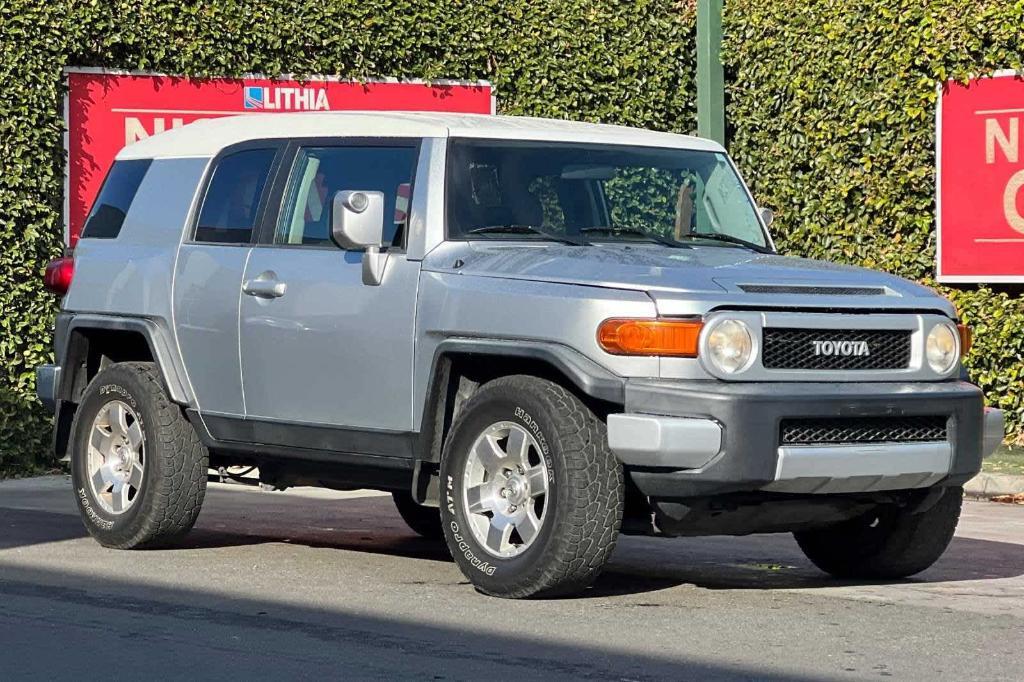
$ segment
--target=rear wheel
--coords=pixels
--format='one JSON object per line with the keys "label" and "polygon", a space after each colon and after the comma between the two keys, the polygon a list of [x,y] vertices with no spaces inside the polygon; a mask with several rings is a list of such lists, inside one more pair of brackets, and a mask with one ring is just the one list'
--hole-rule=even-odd
{"label": "rear wheel", "polygon": [[622,513],[624,489],[622,467],[608,448],[604,424],[572,393],[552,382],[529,376],[499,378],[481,387],[463,407],[447,439],[441,466],[442,499],[441,524],[451,553],[465,575],[480,591],[496,596],[515,598],[564,594],[580,590],[596,578],[615,546]]}
{"label": "rear wheel", "polygon": [[439,512],[438,508],[421,505],[414,501],[411,495],[407,492],[393,492],[393,500],[400,515],[409,528],[421,536],[429,539],[438,540],[443,537]]}
{"label": "rear wheel", "polygon": [[105,368],[89,383],[75,416],[70,445],[72,478],[80,514],[89,533],[105,546],[125,549],[172,542],[187,532],[195,522],[204,498],[207,479],[208,453],[179,407],[168,399],[156,366],[150,363],[120,363]]}
{"label": "rear wheel", "polygon": [[952,539],[961,511],[963,491],[959,486],[945,489],[942,496],[931,508],[919,513],[888,506],[880,508],[864,516],[820,529],[795,533],[796,540],[805,555],[822,571],[841,578],[895,579],[913,575],[930,567],[943,553]]}

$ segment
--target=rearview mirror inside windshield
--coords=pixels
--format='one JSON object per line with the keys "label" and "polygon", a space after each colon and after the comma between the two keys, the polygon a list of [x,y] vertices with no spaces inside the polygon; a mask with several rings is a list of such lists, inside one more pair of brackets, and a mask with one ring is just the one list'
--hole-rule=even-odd
{"label": "rearview mirror inside windshield", "polygon": [[564,180],[609,180],[615,177],[616,173],[616,169],[609,166],[570,165],[565,167],[562,172],[560,177]]}

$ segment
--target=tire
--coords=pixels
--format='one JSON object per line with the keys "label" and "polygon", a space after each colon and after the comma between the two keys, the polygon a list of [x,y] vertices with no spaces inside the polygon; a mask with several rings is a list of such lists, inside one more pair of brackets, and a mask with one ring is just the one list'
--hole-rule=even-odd
{"label": "tire", "polygon": [[73,421],[70,446],[72,479],[80,515],[88,532],[104,546],[124,549],[171,544],[191,529],[199,513],[205,494],[207,479],[208,453],[180,408],[169,400],[158,372],[153,363],[117,363],[100,371],[88,385]]}
{"label": "tire", "polygon": [[393,501],[401,517],[408,527],[422,537],[433,540],[439,540],[443,538],[440,516],[437,508],[421,505],[415,502],[410,494],[406,492],[393,492]]}
{"label": "tire", "polygon": [[946,488],[940,499],[930,508],[917,514],[893,507],[884,507],[864,516],[824,528],[794,533],[796,540],[804,554],[821,570],[838,578],[871,579],[899,579],[918,573],[930,567],[945,551],[953,536],[961,511],[963,492],[961,487]]}
{"label": "tire", "polygon": [[[507,598],[552,597],[581,591],[597,577],[615,546],[622,517],[624,489],[622,466],[608,448],[605,425],[574,395],[554,382],[528,376],[511,376],[497,379],[482,386],[463,406],[446,439],[440,472],[443,491],[440,517],[446,541],[454,559],[471,583],[484,594]],[[506,521],[518,518],[510,531]],[[470,496],[474,496],[474,509],[470,510]]]}

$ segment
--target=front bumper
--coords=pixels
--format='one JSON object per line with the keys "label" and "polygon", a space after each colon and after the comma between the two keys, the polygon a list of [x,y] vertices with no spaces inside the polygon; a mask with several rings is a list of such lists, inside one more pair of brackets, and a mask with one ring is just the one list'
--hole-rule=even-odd
{"label": "front bumper", "polygon": [[[708,381],[629,380],[625,390],[625,413],[608,416],[608,444],[628,469],[641,493],[658,499],[678,499],[735,492],[768,491],[794,493],[847,493],[963,484],[980,470],[982,457],[997,446],[1002,437],[1002,412],[984,409],[980,389],[964,381],[859,383],[752,383]],[[782,446],[779,434],[783,418],[937,416],[947,417],[946,441],[844,445]]]}

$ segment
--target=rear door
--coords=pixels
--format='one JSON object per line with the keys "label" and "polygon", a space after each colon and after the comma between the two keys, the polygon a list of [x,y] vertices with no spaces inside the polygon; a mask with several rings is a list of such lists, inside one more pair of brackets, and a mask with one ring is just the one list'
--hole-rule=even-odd
{"label": "rear door", "polygon": [[201,413],[205,416],[219,415],[241,417],[245,413],[241,383],[238,330],[240,289],[245,266],[266,204],[276,159],[283,149],[283,143],[259,142],[227,150],[212,161],[196,219],[180,248],[175,270],[173,293],[174,326],[184,365]]}
{"label": "rear door", "polygon": [[[409,200],[419,148],[418,140],[386,140],[295,144],[288,156],[289,178],[282,186],[280,208],[276,222],[269,226],[247,262],[241,307],[241,360],[246,414],[253,438],[265,443],[382,455],[403,455],[395,436],[412,431],[412,374],[416,300],[420,263],[406,259],[405,238]],[[388,263],[380,286],[363,283],[362,252],[341,250],[330,238],[330,205],[333,195],[340,190],[367,190],[384,192]]]}

